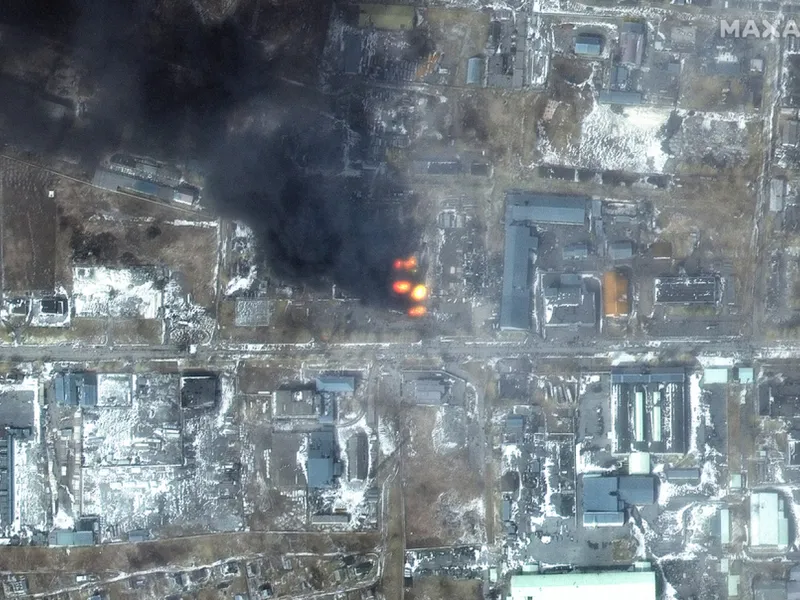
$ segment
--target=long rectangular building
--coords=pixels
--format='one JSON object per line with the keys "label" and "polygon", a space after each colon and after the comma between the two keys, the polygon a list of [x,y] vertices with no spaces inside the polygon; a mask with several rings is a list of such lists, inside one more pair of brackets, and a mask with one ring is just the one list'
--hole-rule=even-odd
{"label": "long rectangular building", "polygon": [[530,226],[522,224],[506,224],[506,231],[503,280],[503,289],[501,302],[500,323],[501,330],[529,330],[531,321],[531,286],[530,281],[531,255],[538,247],[538,239],[533,235]]}
{"label": "long rectangular building", "polygon": [[579,573],[575,572],[550,574],[541,573],[512,576],[510,590],[512,600],[585,600],[589,597],[593,600],[656,600],[656,580],[654,571],[603,571],[590,573]]}

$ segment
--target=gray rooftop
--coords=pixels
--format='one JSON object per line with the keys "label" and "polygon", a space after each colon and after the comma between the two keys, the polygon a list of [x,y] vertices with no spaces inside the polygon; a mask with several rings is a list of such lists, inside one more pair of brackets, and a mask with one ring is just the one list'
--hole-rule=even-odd
{"label": "gray rooftop", "polygon": [[318,391],[337,393],[353,393],[355,390],[355,378],[351,376],[318,376],[315,380],[317,392]]}
{"label": "gray rooftop", "polygon": [[613,513],[620,510],[619,499],[617,495],[618,484],[616,476],[602,476],[588,475],[583,477],[583,511],[586,513]]}
{"label": "gray rooftop", "polygon": [[657,479],[649,475],[628,475],[618,477],[618,493],[620,500],[629,505],[647,505],[655,503],[656,499],[656,485]]}
{"label": "gray rooftop", "polygon": [[511,191],[506,193],[506,224],[517,222],[546,223],[557,224],[585,225],[588,199],[584,196],[579,196],[540,194],[533,192]]}
{"label": "gray rooftop", "polygon": [[307,482],[309,488],[322,488],[332,486],[337,474],[336,448],[335,435],[333,429],[325,429],[309,433],[307,468]]}
{"label": "gray rooftop", "polygon": [[629,240],[619,240],[609,244],[609,256],[615,260],[622,260],[630,258],[633,256],[633,242]]}
{"label": "gray rooftop", "polygon": [[599,92],[598,97],[599,104],[607,104],[629,106],[639,105],[643,103],[643,99],[642,94],[638,92],[620,91],[614,91],[604,90]]}
{"label": "gray rooftop", "polygon": [[515,225],[507,223],[505,229],[506,237],[505,241],[503,283],[500,317],[500,328],[506,330],[526,330],[530,328],[531,314],[531,301],[530,268],[531,253],[538,248],[538,240],[533,234],[530,227],[523,225]]}

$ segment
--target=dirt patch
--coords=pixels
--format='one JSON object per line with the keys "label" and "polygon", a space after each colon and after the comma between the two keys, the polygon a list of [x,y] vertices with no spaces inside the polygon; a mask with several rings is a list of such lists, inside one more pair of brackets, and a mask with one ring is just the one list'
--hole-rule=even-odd
{"label": "dirt patch", "polygon": [[52,178],[48,173],[5,159],[0,159],[2,174],[0,181],[0,201],[2,205],[2,233],[3,289],[11,291],[27,291],[31,290],[52,291],[55,284],[55,241],[56,211],[55,200],[48,197],[48,192],[52,187]]}
{"label": "dirt patch", "polygon": [[477,600],[483,597],[480,580],[458,580],[445,577],[425,577],[414,582],[414,586],[407,591],[404,597],[408,600]]}
{"label": "dirt patch", "polygon": [[470,465],[467,449],[463,446],[436,444],[437,407],[414,407],[405,413],[409,441],[406,446],[403,467],[407,543],[409,547],[431,547],[474,542],[480,537],[479,531],[483,526],[483,475]]}

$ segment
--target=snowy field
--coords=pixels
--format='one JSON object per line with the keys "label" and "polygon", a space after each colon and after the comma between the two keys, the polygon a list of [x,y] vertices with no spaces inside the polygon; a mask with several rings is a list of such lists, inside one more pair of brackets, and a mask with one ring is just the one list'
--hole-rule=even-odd
{"label": "snowy field", "polygon": [[117,317],[154,319],[158,317],[163,301],[163,292],[157,288],[154,273],[146,269],[131,269],[103,267],[74,267],[73,272],[73,300],[75,315],[79,317]]}
{"label": "snowy field", "polygon": [[540,138],[539,145],[543,163],[551,165],[580,166],[584,168],[645,173],[663,173],[669,156],[662,147],[664,142],[664,129],[671,111],[666,109],[637,107],[626,108],[620,113],[612,111],[611,107],[595,102],[593,109],[583,120],[579,143],[569,146],[562,152],[557,152],[546,138]]}

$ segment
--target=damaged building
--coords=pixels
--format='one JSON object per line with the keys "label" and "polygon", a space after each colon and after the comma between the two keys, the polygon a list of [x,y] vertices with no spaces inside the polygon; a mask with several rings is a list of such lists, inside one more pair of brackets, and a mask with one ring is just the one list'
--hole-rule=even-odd
{"label": "damaged building", "polygon": [[584,527],[623,526],[626,520],[626,508],[633,506],[643,506],[655,504],[657,497],[657,478],[649,475],[629,475],[621,476],[587,475],[582,478],[583,493],[582,497],[583,523]]}

